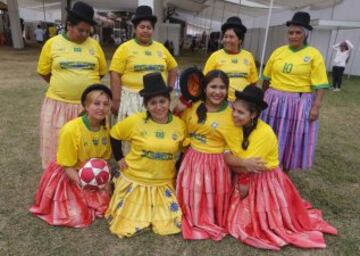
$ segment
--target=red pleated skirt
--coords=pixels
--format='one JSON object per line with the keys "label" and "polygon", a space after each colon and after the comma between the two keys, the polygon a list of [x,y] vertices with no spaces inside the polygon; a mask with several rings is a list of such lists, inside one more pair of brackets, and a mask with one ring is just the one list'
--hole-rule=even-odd
{"label": "red pleated skirt", "polygon": [[223,154],[212,154],[202,153],[190,148],[186,152],[180,168],[177,180],[177,196],[179,204],[183,211],[182,232],[184,239],[206,239],[221,240],[227,234],[226,225],[226,218],[231,192],[231,173],[224,161]]}
{"label": "red pleated skirt", "polygon": [[96,217],[101,218],[103,217],[108,206],[110,198],[109,194],[104,190],[97,190],[83,189],[68,178],[64,171],[63,167],[59,166],[54,162],[44,171],[35,196],[35,204],[30,208],[30,212],[47,222],[48,224],[56,226],[64,226],[78,228],[88,227],[94,221]]}
{"label": "red pleated skirt", "polygon": [[[257,174],[239,175],[234,176],[234,189],[231,198],[227,225],[229,233],[236,238],[248,245],[258,248],[276,250],[280,250],[281,247],[289,244],[303,248],[325,248],[326,246],[323,233],[333,234],[337,234],[337,230],[333,227],[323,220],[321,211],[316,209],[311,209],[312,205],[300,197],[299,193],[287,175],[285,175],[279,167],[275,169]],[[248,178],[249,192],[245,198],[240,198],[239,184],[243,178]]]}

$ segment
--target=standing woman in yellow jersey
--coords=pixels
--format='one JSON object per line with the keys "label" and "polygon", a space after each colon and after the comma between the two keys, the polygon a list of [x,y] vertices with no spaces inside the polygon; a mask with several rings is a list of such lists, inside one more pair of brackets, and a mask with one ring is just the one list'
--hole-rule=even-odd
{"label": "standing woman in yellow jersey", "polygon": [[235,96],[234,94],[235,90],[242,91],[247,85],[251,84],[255,85],[258,80],[257,70],[254,59],[251,53],[241,48],[247,28],[242,23],[241,18],[233,16],[229,18],[222,26],[223,42],[224,48],[217,51],[212,54],[207,61],[204,68],[204,74],[206,74],[210,71],[215,69],[224,71],[229,78],[230,82],[228,98],[231,102],[235,100]]}
{"label": "standing woman in yellow jersey", "polygon": [[[120,237],[129,237],[146,228],[151,228],[156,234],[165,235],[179,233],[181,229],[181,211],[176,198],[175,187],[176,170],[175,168],[176,156],[180,149],[186,135],[184,122],[180,118],[173,116],[169,109],[170,105],[170,89],[165,83],[160,73],[150,73],[143,77],[144,88],[140,91],[146,111],[137,113],[115,124],[110,131],[113,154],[119,165],[122,172],[115,182],[115,188],[106,216],[110,226],[110,231]],[[122,141],[131,141],[131,150],[124,158],[121,147]]]}
{"label": "standing woman in yellow jersey", "polygon": [[144,111],[143,101],[139,93],[143,88],[143,75],[154,72],[160,72],[164,80],[166,81],[171,90],[175,85],[177,69],[177,64],[175,60],[166,48],[161,43],[152,40],[157,17],[153,15],[151,7],[147,6],[138,6],[132,21],[135,31],[135,38],[126,42],[119,46],[113,56],[110,67],[111,88],[114,96],[112,110],[113,114],[118,116],[119,121],[132,114],[140,111]]}
{"label": "standing woman in yellow jersey", "polygon": [[183,213],[182,230],[183,237],[186,239],[207,239],[220,240],[227,234],[226,225],[226,219],[230,196],[232,188],[231,183],[231,173],[224,161],[223,154],[225,149],[233,140],[232,132],[234,128],[231,116],[231,111],[227,101],[227,94],[229,86],[229,80],[226,74],[220,70],[213,70],[207,73],[202,83],[202,100],[194,104],[183,112],[182,117],[187,127],[187,131],[190,142],[190,146],[186,152],[180,168],[177,180],[177,196]]}
{"label": "standing woman in yellow jersey", "polygon": [[[237,100],[233,104],[233,119],[236,126],[240,128],[237,134],[233,139],[237,141],[235,148],[230,148],[233,153],[225,153],[225,160],[236,174],[234,178],[234,188],[231,199],[227,222],[229,233],[233,236],[246,244],[257,248],[277,250],[289,244],[303,248],[325,248],[326,244],[322,233],[337,234],[337,230],[322,219],[321,210],[311,209],[311,205],[302,198],[289,178],[282,171],[279,166],[277,138],[271,127],[259,118],[261,111],[267,108],[267,103],[263,100],[264,94],[261,89],[254,86],[248,86],[241,92],[235,92]],[[258,157],[265,161],[265,168],[253,169],[250,173],[237,163],[252,157]]]}
{"label": "standing woman in yellow jersey", "polygon": [[56,160],[56,154],[59,131],[65,123],[77,117],[83,109],[80,103],[80,98],[83,92],[89,85],[100,82],[100,79],[106,74],[106,60],[103,51],[97,41],[89,37],[91,26],[97,24],[93,21],[94,11],[92,7],[82,2],[76,2],[71,10],[67,10],[68,14],[65,33],[57,35],[46,42],[42,49],[38,63],[37,72],[49,85],[42,107],[40,121],[40,154],[42,158],[42,164],[43,168],[47,168],[51,161]]}
{"label": "standing woman in yellow jersey", "polygon": [[111,156],[111,151],[109,133],[109,128],[105,121],[110,111],[112,94],[109,88],[103,85],[95,84],[86,88],[81,98],[82,104],[85,110],[85,114],[77,118],[66,123],[60,131],[59,144],[57,151],[57,159],[50,164],[43,174],[35,196],[35,202],[29,211],[46,222],[51,225],[80,228],[89,226],[95,219],[103,217],[107,208],[110,198],[109,194],[110,188],[108,183],[103,189],[95,190],[80,187],[80,180],[78,174],[79,168],[91,158],[97,158],[109,160]]}
{"label": "standing woman in yellow jersey", "polygon": [[313,28],[309,25],[310,21],[310,15],[305,12],[296,12],[291,21],[286,22],[288,28],[288,38],[289,44],[278,48],[272,53],[267,63],[263,74],[264,80],[262,89],[266,90],[265,97],[265,101],[269,104],[269,108],[262,113],[262,119],[270,125],[278,136],[280,152],[280,163],[285,171],[292,169],[308,169],[312,167],[318,130],[318,120],[321,104],[325,89],[329,87],[325,64],[321,53],[316,49],[307,44],[307,40],[309,32]]}

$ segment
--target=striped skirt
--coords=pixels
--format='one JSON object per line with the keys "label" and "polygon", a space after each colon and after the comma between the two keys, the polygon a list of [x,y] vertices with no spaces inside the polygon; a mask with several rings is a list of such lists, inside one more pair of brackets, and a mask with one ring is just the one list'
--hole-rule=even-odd
{"label": "striped skirt", "polygon": [[273,169],[275,170],[262,172],[258,174],[247,174],[249,189],[249,193],[245,198],[241,199],[240,192],[240,186],[244,177],[238,175],[234,177],[234,188],[231,199],[227,221],[228,230],[231,235],[242,242],[250,246],[263,249],[278,250],[287,244],[302,248],[325,248],[326,244],[322,233],[337,234],[337,230],[333,227],[323,220],[321,211],[316,209],[311,209],[311,204],[304,200],[296,189],[294,185],[288,177],[280,168]]}
{"label": "striped skirt", "polygon": [[173,181],[157,185],[153,184],[145,184],[133,181],[121,174],[116,180],[115,189],[113,194],[106,214],[106,218],[109,223],[111,232],[121,238],[126,237],[130,237],[142,231],[150,228],[156,233],[162,235],[167,235],[180,233],[181,229],[181,222],[182,214],[177,201]]}
{"label": "striped skirt", "polygon": [[312,93],[294,93],[278,91],[270,88],[265,92],[265,100],[269,105],[267,109],[262,112],[261,118],[272,127],[278,138],[280,164],[285,170],[298,169],[310,169],[313,163],[315,147],[317,139],[318,127],[318,120],[312,121],[309,118],[311,109],[316,95]]}
{"label": "striped skirt", "polygon": [[104,190],[97,190],[83,189],[68,178],[64,171],[63,167],[59,166],[54,162],[49,165],[43,174],[35,196],[35,204],[30,208],[30,212],[47,222],[48,224],[56,226],[64,226],[78,228],[82,228],[91,225],[95,218],[102,218],[104,215],[110,199],[109,193]]}
{"label": "striped skirt", "polygon": [[45,97],[42,107],[41,111],[40,120],[40,155],[42,159],[42,165],[43,169],[46,169],[50,163],[56,160],[57,149],[58,145],[58,140],[60,129],[69,121],[79,116],[83,109],[82,104],[74,104],[63,102]]}
{"label": "striped skirt", "polygon": [[189,147],[186,153],[180,168],[177,180],[177,195],[180,206],[183,212],[182,231],[184,239],[206,239],[221,240],[227,234],[226,225],[226,219],[231,192],[231,173],[224,161],[223,154],[211,154],[201,153]]}

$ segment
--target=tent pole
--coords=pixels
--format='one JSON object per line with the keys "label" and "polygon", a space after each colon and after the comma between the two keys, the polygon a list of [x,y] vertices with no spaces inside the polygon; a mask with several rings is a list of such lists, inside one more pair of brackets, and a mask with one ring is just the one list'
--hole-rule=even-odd
{"label": "tent pole", "polygon": [[262,76],[263,67],[265,55],[267,41],[269,28],[270,24],[270,21],[272,13],[273,4],[273,0],[270,1],[270,2],[268,14],[267,21],[266,29],[265,34],[263,46],[261,57],[260,68],[259,74],[259,78],[263,77]]}
{"label": "tent pole", "polygon": [[[224,0],[223,3],[223,9],[221,21],[221,23],[222,25],[224,21],[225,7],[226,4]],[[222,32],[219,39],[218,49],[220,49],[222,39],[221,39],[223,35],[222,36]]]}

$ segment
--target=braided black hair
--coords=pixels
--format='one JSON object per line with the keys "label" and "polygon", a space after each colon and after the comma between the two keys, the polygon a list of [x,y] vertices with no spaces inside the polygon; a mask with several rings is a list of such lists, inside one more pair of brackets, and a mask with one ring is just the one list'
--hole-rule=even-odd
{"label": "braided black hair", "polygon": [[255,129],[257,125],[261,110],[259,106],[251,102],[246,101],[242,100],[244,102],[245,102],[247,107],[251,114],[256,113],[256,115],[251,121],[250,125],[242,127],[243,131],[243,140],[241,145],[243,150],[247,150],[248,146],[249,148],[250,141],[249,143],[249,138],[251,134]]}

